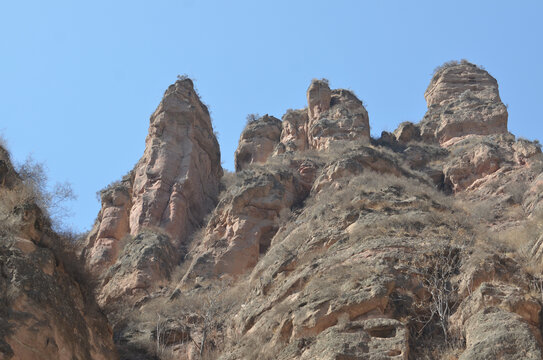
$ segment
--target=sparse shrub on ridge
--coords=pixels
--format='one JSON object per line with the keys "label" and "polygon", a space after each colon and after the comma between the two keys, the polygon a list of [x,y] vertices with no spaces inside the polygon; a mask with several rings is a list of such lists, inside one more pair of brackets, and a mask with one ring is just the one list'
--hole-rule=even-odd
{"label": "sparse shrub on ridge", "polygon": [[461,59],[460,61],[456,60],[451,60],[444,63],[443,64],[436,67],[433,72],[434,75],[444,69],[458,65],[470,64],[475,65],[478,69],[485,70],[485,68],[481,65],[476,65],[471,63],[466,59]]}
{"label": "sparse shrub on ridge", "polygon": [[257,113],[251,113],[246,116],[246,125],[252,124],[253,123],[257,121],[261,116]]}

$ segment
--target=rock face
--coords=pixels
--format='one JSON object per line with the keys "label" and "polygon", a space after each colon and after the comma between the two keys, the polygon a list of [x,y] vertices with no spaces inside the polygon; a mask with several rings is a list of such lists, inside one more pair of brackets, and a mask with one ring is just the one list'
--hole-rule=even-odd
{"label": "rock face", "polygon": [[100,305],[118,304],[124,300],[143,297],[148,293],[147,289],[163,286],[168,283],[170,276],[179,256],[177,251],[170,242],[168,236],[147,231],[143,231],[127,243],[115,264],[108,269],[104,276],[98,301]]}
{"label": "rock face", "polygon": [[274,151],[276,146],[279,142],[281,134],[281,121],[273,116],[266,115],[247,124],[240,137],[239,144],[234,156],[235,160],[235,165],[236,171],[240,171],[250,164],[255,163],[264,163]]}
{"label": "rock face", "polygon": [[[481,68],[465,61],[448,63],[435,73],[426,92],[428,111],[419,123],[402,122],[394,132],[384,132],[379,140],[370,138],[368,115],[361,101],[349,90],[331,90],[326,80],[313,80],[307,92],[307,109],[288,110],[280,120],[267,115],[245,126],[235,155],[236,173],[226,175],[218,195],[220,174],[218,148],[205,107],[199,101],[189,80],[181,80],[170,87],[152,118],[145,153],[133,171],[101,193],[102,208],[84,251],[89,269],[99,274],[98,301],[110,319],[119,352],[123,359],[320,359],[324,360],[353,359],[541,359],[543,355],[542,325],[543,237],[541,233],[543,198],[543,156],[538,143],[518,138],[507,132],[507,111],[499,97],[497,81]],[[50,262],[35,261],[47,274],[55,269]],[[37,227],[24,228],[31,239],[39,238]],[[29,243],[17,242],[19,251],[29,251]],[[9,327],[0,321],[0,336]],[[97,349],[100,342],[82,348]],[[6,183],[14,180],[0,175]]]}
{"label": "rock face", "polygon": [[202,275],[215,276],[226,274],[239,275],[254,267],[260,258],[269,248],[273,237],[279,228],[280,219],[284,212],[289,212],[292,206],[307,196],[308,189],[304,188],[300,173],[304,167],[300,166],[296,174],[289,170],[285,171],[274,172],[253,170],[242,174],[244,185],[226,194],[215,210],[205,230],[203,242],[199,252],[196,256],[186,276],[185,281]]}
{"label": "rock face", "polygon": [[308,115],[310,119],[314,119],[319,118],[321,114],[329,110],[331,101],[331,91],[328,84],[327,80],[313,80],[310,85],[307,91]]}
{"label": "rock face", "polygon": [[131,234],[137,234],[142,229],[156,226],[164,230],[176,244],[183,241],[190,231],[201,224],[203,216],[215,206],[222,170],[220,163],[220,149],[212,128],[208,109],[200,100],[193,87],[192,81],[188,79],[178,81],[169,87],[157,109],[151,117],[144,155],[135,166],[132,194],[132,204],[129,220]]}
{"label": "rock face", "polygon": [[[507,133],[507,113],[499,97],[496,81],[485,71],[464,61],[438,70],[426,92],[429,111],[419,124],[401,123],[397,130],[376,140],[370,139],[368,116],[360,100],[347,90],[331,90],[326,81],[314,80],[307,91],[308,109],[286,111],[281,121],[268,116],[246,126],[236,154],[236,179],[227,187],[206,226],[194,237],[185,257],[181,281],[173,286],[164,282],[161,292],[149,295],[139,311],[160,307],[171,311],[208,297],[207,310],[196,310],[197,315],[184,315],[182,320],[163,309],[167,324],[174,324],[189,342],[167,338],[167,347],[174,355],[197,359],[196,351],[224,360],[263,358],[298,359],[402,359],[439,358],[446,347],[458,359],[505,358],[518,354],[518,358],[540,358],[542,349],[540,316],[542,301],[533,291],[534,278],[515,257],[507,256],[491,242],[483,244],[473,240],[497,237],[521,224],[541,204],[543,158],[537,145]],[[543,248],[537,238],[524,241],[538,259]],[[509,344],[504,340],[506,332],[492,329],[493,321],[510,330],[515,342]],[[214,314],[211,328],[203,320],[209,312]],[[139,329],[152,329],[141,321]]]}
{"label": "rock face", "polygon": [[309,149],[326,149],[333,143],[339,140],[369,143],[370,133],[369,120],[367,112],[362,103],[351,91],[342,89],[330,90],[327,80],[313,80],[307,91],[308,110],[290,110],[283,116],[283,129],[281,134],[280,153],[287,151],[301,151]]}
{"label": "rock face", "polygon": [[484,135],[507,133],[507,123],[508,113],[499,96],[497,81],[484,70],[471,63],[463,61],[459,63],[447,64],[435,73],[425,93],[425,96],[429,110],[421,123],[421,130],[423,137],[430,138],[435,137],[440,143],[444,143],[453,138],[471,134]]}
{"label": "rock face", "polygon": [[541,359],[543,355],[540,345],[540,339],[534,335],[534,330],[517,315],[497,308],[489,308],[473,317],[466,327],[466,344],[467,348],[458,359],[463,360],[504,359]]}
{"label": "rock face", "polygon": [[[152,257],[147,257],[147,252],[143,251],[138,259],[119,258],[122,247],[128,242],[139,239],[139,235],[147,229],[156,230],[166,235],[173,248],[167,251],[168,266],[175,265],[180,254],[174,250],[184,243],[192,232],[201,225],[204,217],[216,205],[222,171],[219,146],[213,131],[208,110],[198,97],[190,79],[178,80],[167,89],[161,102],[151,117],[144,155],[132,171],[119,182],[113,184],[101,192],[102,207],[96,225],[88,237],[84,255],[91,271],[99,277],[108,272],[99,298],[103,301],[116,299],[119,294],[133,294],[135,290],[158,284],[163,276],[170,273],[157,269],[153,264],[141,264],[145,261],[157,261]],[[142,280],[139,275],[142,267],[148,272],[158,273],[141,275],[153,280]],[[123,271],[116,274],[111,274],[115,269]],[[115,264],[112,270],[107,268]],[[137,256],[131,253],[129,257]],[[110,278],[116,279],[111,283]]]}
{"label": "rock face", "polygon": [[114,184],[101,192],[100,197],[102,206],[98,217],[98,221],[89,238],[87,259],[90,270],[96,274],[100,273],[116,261],[122,246],[122,241],[130,232],[129,217],[132,204],[131,200],[132,178],[131,173],[120,182]]}
{"label": "rock face", "polygon": [[0,149],[0,177],[3,183],[0,187],[2,222],[0,232],[0,359],[66,359],[117,359],[111,331],[106,319],[91,296],[83,275],[74,265],[73,259],[74,255],[65,250],[69,245],[50,229],[50,224],[39,207],[32,203],[32,192],[21,180],[15,172],[4,149]]}
{"label": "rock face", "polygon": [[308,149],[307,126],[309,120],[308,113],[305,109],[300,110],[290,110],[282,117],[282,130],[280,139],[281,153],[285,151],[295,151],[297,150],[302,151]]}

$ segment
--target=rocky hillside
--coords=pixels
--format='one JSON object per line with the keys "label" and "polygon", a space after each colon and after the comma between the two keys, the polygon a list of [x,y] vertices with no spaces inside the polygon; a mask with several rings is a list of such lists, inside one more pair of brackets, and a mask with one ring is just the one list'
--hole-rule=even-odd
{"label": "rocky hillside", "polygon": [[[307,109],[289,110],[281,119],[268,115],[250,120],[242,133],[235,155],[236,173],[222,172],[218,147],[207,108],[198,97],[190,79],[181,79],[169,87],[151,119],[144,155],[130,173],[101,192],[102,208],[82,247],[81,260],[94,283],[93,292],[110,325],[106,323],[91,299],[83,305],[70,296],[55,304],[39,290],[32,306],[44,304],[64,315],[72,314],[79,336],[69,338],[63,330],[64,320],[53,315],[41,322],[57,330],[45,337],[59,349],[72,349],[71,358],[172,359],[320,359],[324,360],[379,359],[542,359],[543,250],[542,213],[543,158],[539,144],[509,134],[507,108],[500,99],[497,81],[482,68],[463,60],[438,67],[426,91],[427,113],[419,123],[401,123],[393,133],[383,132],[380,138],[371,138],[369,116],[362,101],[350,90],[330,88],[326,80],[313,80],[307,91]],[[21,308],[10,294],[3,302],[0,348],[6,359],[34,359],[20,341],[35,327],[27,317],[12,315]],[[2,266],[18,259],[20,266],[49,274],[25,249],[31,244],[47,251],[27,228],[25,247],[18,236],[6,243]],[[2,275],[2,288],[28,289],[15,278]],[[53,278],[66,288],[77,281],[69,270]],[[112,327],[115,350],[107,333],[108,325]],[[63,267],[57,260],[54,275]],[[9,180],[1,182],[9,190]]]}
{"label": "rocky hillside", "polygon": [[70,242],[53,231],[47,216],[37,205],[36,200],[40,195],[28,180],[19,176],[14,169],[6,150],[0,147],[0,330],[0,359],[66,359],[117,359],[111,328],[106,318],[94,299],[88,279],[77,259]]}

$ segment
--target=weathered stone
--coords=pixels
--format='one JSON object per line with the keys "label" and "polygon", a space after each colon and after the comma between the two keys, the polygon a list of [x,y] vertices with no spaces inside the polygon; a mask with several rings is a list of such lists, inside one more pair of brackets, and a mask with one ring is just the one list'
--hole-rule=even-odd
{"label": "weathered stone", "polygon": [[308,113],[309,119],[315,119],[319,117],[322,113],[327,111],[330,107],[331,97],[331,91],[327,80],[320,80],[314,79],[311,83],[307,91]]}
{"label": "weathered stone", "polygon": [[29,190],[15,171],[5,150],[0,146],[0,164],[0,173],[3,180],[0,186],[2,216],[0,235],[0,359],[17,359],[26,360],[37,359],[54,360],[90,359],[104,360],[117,358],[109,325],[90,293],[89,285],[86,281],[84,275],[76,265],[75,254],[66,250],[72,245],[52,231],[50,223],[41,208],[34,203],[35,197],[24,197]]}
{"label": "weathered stone", "polygon": [[308,113],[305,109],[301,110],[288,110],[282,119],[282,130],[280,140],[281,144],[284,144],[286,151],[302,151],[308,149],[307,124],[309,120]]}
{"label": "weathered stone", "polygon": [[[220,163],[220,153],[219,146],[213,131],[208,109],[200,100],[191,80],[183,79],[168,87],[158,107],[151,117],[144,154],[135,167],[121,182],[114,184],[101,192],[102,207],[94,228],[88,236],[83,254],[90,270],[96,277],[105,279],[98,291],[101,304],[107,304],[122,297],[142,296],[147,289],[167,282],[170,268],[180,259],[177,250],[202,223],[204,218],[216,205],[218,196],[220,179],[223,173]],[[149,230],[167,235],[155,239],[159,243],[145,245],[144,250],[129,242],[142,240],[140,234]],[[155,250],[161,253],[156,255],[167,263],[155,264],[156,258],[147,256],[149,251],[154,254]],[[129,250],[124,252],[123,258],[119,258],[123,246]],[[142,235],[146,239],[151,239],[146,235]],[[131,255],[127,251],[135,251]]]}
{"label": "weathered stone", "polygon": [[151,117],[144,155],[135,167],[132,194],[132,207],[130,213],[130,231],[133,235],[148,227],[159,227],[166,232],[174,243],[179,243],[185,240],[189,233],[201,224],[202,219],[215,205],[219,189],[219,181],[222,175],[219,146],[213,131],[208,109],[200,100],[193,87],[192,81],[188,79],[178,81],[169,87],[157,109]]}
{"label": "weathered stone", "polygon": [[280,120],[272,116],[266,115],[247,124],[240,137],[239,144],[234,156],[235,160],[235,165],[236,171],[241,171],[249,165],[255,163],[264,163],[273,152],[280,139],[281,134],[282,124]]}
{"label": "weathered stone", "polygon": [[245,179],[242,187],[233,190],[220,202],[207,225],[204,238],[200,252],[193,262],[186,278],[194,278],[199,275],[207,274],[226,274],[239,275],[254,267],[260,256],[266,252],[270,245],[271,240],[278,228],[278,223],[283,210],[289,210],[291,206],[303,196],[304,189],[298,178],[288,171],[284,171],[276,173],[263,173],[249,172],[240,174]]}
{"label": "weathered stone", "polygon": [[394,131],[394,135],[397,141],[403,144],[406,144],[412,141],[416,141],[420,140],[420,130],[417,126],[412,123],[408,122],[404,122],[399,125],[399,127]]}
{"label": "weathered stone", "polygon": [[166,285],[170,279],[171,272],[178,260],[179,256],[167,236],[149,231],[143,231],[127,243],[115,264],[111,266],[105,274],[100,286],[101,290],[97,300],[101,306],[113,305],[122,300],[125,303],[132,303],[148,293],[148,289]]}
{"label": "weathered stone", "polygon": [[362,103],[351,91],[341,89],[332,91],[330,106],[327,110],[321,110],[317,116],[312,117],[310,112],[307,128],[308,142],[311,149],[325,149],[329,148],[331,143],[341,140],[346,141],[356,141],[360,143],[368,143],[370,136],[369,118],[367,112]]}
{"label": "weathered stone", "polygon": [[436,138],[442,144],[453,138],[472,134],[483,135],[507,133],[507,123],[508,113],[499,96],[497,81],[484,70],[470,63],[464,62],[443,67],[435,73],[425,93],[425,97],[429,108],[421,124],[421,133],[423,138],[428,139]]}
{"label": "weathered stone", "polygon": [[479,312],[468,321],[465,328],[466,336],[466,349],[459,358],[459,360],[484,360],[489,359],[506,360],[532,360],[541,359],[543,354],[538,337],[534,335],[535,330],[518,315],[495,307],[491,307]]}

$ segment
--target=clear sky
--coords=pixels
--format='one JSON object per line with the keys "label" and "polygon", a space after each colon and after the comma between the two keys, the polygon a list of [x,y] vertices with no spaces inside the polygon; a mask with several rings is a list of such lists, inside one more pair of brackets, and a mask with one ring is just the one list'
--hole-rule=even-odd
{"label": "clear sky", "polygon": [[187,74],[194,79],[203,101],[209,105],[220,142],[224,168],[233,169],[233,154],[248,113],[270,114],[280,118],[288,108],[304,108],[305,92],[312,78],[328,78],[332,88],[351,88],[367,105],[373,135],[379,135],[382,130],[393,131],[401,121],[418,122],[427,110],[423,95],[435,67],[448,60],[465,58],[486,68],[498,81],[503,102],[509,105],[509,130],[518,136],[543,139],[543,124],[540,106],[543,98],[543,1],[319,1],[234,1],[181,0],[173,1],[110,1],[1,0],[0,8],[0,129],[16,162],[30,154],[47,164],[51,181],[70,181],[79,198],[72,206],[75,215],[68,221],[79,231],[90,228],[100,207],[94,193],[130,170],[143,153],[149,118],[159,102],[167,86],[175,81],[178,74]]}

